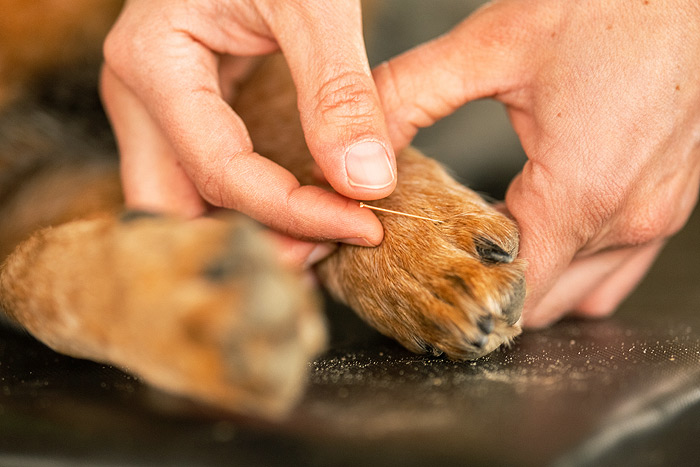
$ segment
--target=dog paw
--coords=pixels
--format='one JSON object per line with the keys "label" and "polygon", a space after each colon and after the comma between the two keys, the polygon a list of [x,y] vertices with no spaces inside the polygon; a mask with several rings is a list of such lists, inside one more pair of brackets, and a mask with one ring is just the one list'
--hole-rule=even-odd
{"label": "dog paw", "polygon": [[[240,217],[228,222],[201,220],[169,226],[158,220],[139,220],[123,227],[136,230],[120,238],[125,250],[121,258],[147,255],[157,248],[159,253],[149,259],[151,266],[139,259],[139,276],[129,273],[128,280],[139,282],[128,286],[130,302],[123,307],[149,316],[148,321],[160,320],[161,329],[157,336],[152,333],[156,324],[141,323],[134,331],[146,330],[142,338],[160,342],[148,346],[153,362],[147,366],[139,362],[136,371],[162,387],[197,397],[234,410],[272,415],[284,412],[296,401],[304,387],[309,362],[325,345],[325,326],[311,284],[304,283],[302,278],[282,268],[277,262],[272,247],[252,223]],[[144,248],[144,238],[151,238],[152,248]],[[170,245],[161,245],[165,238],[174,238]],[[126,264],[119,270],[129,271]]]}
{"label": "dog paw", "polygon": [[233,411],[271,416],[283,414],[296,400],[303,390],[309,362],[325,345],[325,327],[313,289],[301,277],[282,268],[276,260],[273,248],[251,222],[239,217],[226,222],[208,219],[190,221],[132,214],[119,218],[76,222],[43,232],[32,241],[40,244],[25,277],[19,282],[31,292],[25,295],[35,302],[34,312],[19,300],[11,304],[19,318],[37,337],[60,352],[121,366],[156,387]]}
{"label": "dog paw", "polygon": [[518,323],[525,295],[525,286],[522,262],[516,259],[518,248],[518,231],[515,223],[492,208],[475,193],[460,185],[447,175],[439,164],[410,149],[400,154],[398,187],[389,198],[372,203],[378,207],[421,216],[435,221],[382,212],[376,212],[385,227],[385,238],[378,248],[365,248],[345,245],[317,267],[320,277],[332,295],[352,308],[362,317],[382,333],[395,339],[410,350],[419,353],[445,354],[454,359],[476,359],[511,341],[520,331]]}

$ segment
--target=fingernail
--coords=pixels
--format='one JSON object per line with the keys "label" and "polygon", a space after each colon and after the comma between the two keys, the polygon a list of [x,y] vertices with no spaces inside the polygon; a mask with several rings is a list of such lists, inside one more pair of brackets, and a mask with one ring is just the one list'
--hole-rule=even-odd
{"label": "fingernail", "polygon": [[339,242],[357,246],[366,247],[373,247],[378,246],[369,242],[366,238],[362,237],[353,237],[351,238],[347,238],[338,240]]}
{"label": "fingernail", "polygon": [[332,253],[337,249],[337,244],[333,243],[323,243],[317,245],[311,252],[305,261],[302,269],[307,269],[324,259]]}
{"label": "fingernail", "polygon": [[391,185],[394,180],[394,173],[387,152],[383,146],[377,142],[371,141],[359,143],[351,147],[346,154],[346,170],[350,186],[371,189],[381,189]]}

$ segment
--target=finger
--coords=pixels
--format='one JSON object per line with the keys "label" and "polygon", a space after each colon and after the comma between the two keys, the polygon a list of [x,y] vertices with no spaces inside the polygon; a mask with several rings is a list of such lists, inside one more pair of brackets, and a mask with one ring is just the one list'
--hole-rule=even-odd
{"label": "finger", "polygon": [[638,250],[604,281],[593,290],[580,302],[575,306],[575,314],[588,317],[605,316],[611,313],[632,291],[635,287],[644,277],[665,244],[665,241],[658,241],[638,248]]}
{"label": "finger", "polygon": [[602,252],[591,256],[574,260],[568,268],[563,272],[554,285],[538,303],[536,307],[524,314],[524,325],[530,327],[542,327],[550,324],[568,313],[588,317],[600,317],[609,315],[634,288],[646,273],[663,245],[662,241],[642,246]]}
{"label": "finger", "polygon": [[[317,187],[301,187],[290,172],[253,152],[251,142],[244,124],[220,96],[216,59],[206,47],[188,37],[179,35],[165,36],[158,47],[172,51],[164,67],[163,57],[144,49],[131,65],[148,67],[148,80],[142,74],[130,75],[131,69],[122,72],[130,77],[129,86],[139,97],[177,155],[183,169],[206,201],[217,206],[236,209],[277,230],[293,237],[317,241],[336,240],[369,247],[379,244],[383,237],[383,229],[376,216],[359,207],[358,203]],[[114,62],[124,63],[125,57],[119,57],[120,50],[112,51]],[[159,83],[158,87],[149,86],[151,82]]]}
{"label": "finger", "polygon": [[309,269],[317,263],[321,261],[334,252],[337,248],[337,243],[322,243],[306,242],[276,233],[272,231],[267,231],[267,236],[271,238],[273,242],[278,248],[279,258],[282,264],[294,269],[303,270]]}
{"label": "finger", "polygon": [[559,276],[554,284],[535,304],[530,306],[523,314],[523,324],[528,327],[540,327],[548,325],[565,315],[574,311],[579,304],[599,286],[614,275],[635,252],[630,249],[623,249],[601,253],[588,257],[574,260]]}
{"label": "finger", "polygon": [[[566,294],[573,291],[564,289],[565,294],[551,293],[552,288],[574,259],[580,242],[566,227],[566,219],[558,220],[553,218],[568,211],[560,206],[567,206],[554,193],[548,193],[550,186],[545,185],[544,189],[538,193],[539,184],[523,182],[523,178],[539,180],[539,177],[529,175],[538,170],[532,169],[532,163],[528,162],[521,173],[513,181],[506,194],[506,202],[496,204],[495,209],[516,221],[520,232],[520,241],[518,258],[524,260],[527,266],[525,270],[525,281],[527,285],[527,294],[523,309],[523,323],[530,327],[541,327],[549,324],[563,315],[571,296]],[[548,302],[543,304],[543,299],[549,295]]]}
{"label": "finger", "polygon": [[308,147],[327,180],[336,191],[348,197],[365,200],[387,197],[393,190],[396,183],[395,157],[387,131],[385,121],[367,59],[363,37],[359,2],[355,0],[345,0],[330,2],[271,2],[275,6],[265,13],[272,34],[276,37],[290,68],[297,90],[300,115]]}
{"label": "finger", "polygon": [[[494,96],[506,101],[507,94],[520,88],[529,78],[531,70],[535,68],[535,55],[528,52],[538,29],[533,26],[526,34],[519,34],[530,20],[524,12],[513,11],[503,12],[504,4],[495,3],[479,10],[448,33],[409,51],[374,68],[374,76],[385,113],[389,132],[395,148],[402,148],[409,144],[419,128],[428,127],[473,99]],[[525,58],[530,66],[523,66]],[[504,13],[509,20],[504,21]]]}
{"label": "finger", "polygon": [[506,193],[506,204],[508,213],[517,221],[520,232],[519,257],[527,262],[525,277],[528,289],[523,312],[524,316],[535,314],[540,301],[553,285],[556,279],[567,268],[586,239],[587,231],[584,227],[586,216],[578,211],[579,205],[577,198],[571,199],[576,191],[566,183],[559,183],[556,176],[540,164],[529,161],[523,166],[523,171],[514,178]]}
{"label": "finger", "polygon": [[117,139],[120,155],[120,167],[126,206],[131,209],[170,213],[188,217],[196,217],[204,212],[205,206],[197,190],[177,161],[174,152],[163,136],[160,130],[142,105],[128,88],[124,86],[108,67],[103,67],[101,78],[101,95]]}

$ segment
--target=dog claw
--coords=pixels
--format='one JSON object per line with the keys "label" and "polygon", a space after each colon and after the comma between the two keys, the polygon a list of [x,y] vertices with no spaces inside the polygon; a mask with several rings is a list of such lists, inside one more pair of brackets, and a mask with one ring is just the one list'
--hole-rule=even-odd
{"label": "dog claw", "polygon": [[479,319],[477,323],[478,328],[486,335],[490,334],[493,330],[495,326],[495,323],[493,318],[490,314]]}
{"label": "dog claw", "polygon": [[489,337],[486,335],[481,335],[480,337],[475,340],[471,342],[471,345],[478,349],[481,349],[485,347],[488,343]]}
{"label": "dog claw", "polygon": [[491,264],[510,263],[514,260],[513,256],[505,251],[498,245],[492,241],[484,238],[482,238],[477,241],[476,250],[482,262]]}

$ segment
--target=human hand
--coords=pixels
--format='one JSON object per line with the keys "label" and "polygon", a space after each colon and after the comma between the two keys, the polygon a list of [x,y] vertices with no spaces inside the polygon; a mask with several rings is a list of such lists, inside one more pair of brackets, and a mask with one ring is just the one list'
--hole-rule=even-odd
{"label": "human hand", "polygon": [[491,96],[504,103],[529,160],[507,190],[506,207],[522,229],[520,257],[527,260],[528,295],[523,315],[525,326],[543,326],[570,312],[596,317],[609,314],[639,282],[668,238],[683,226],[697,200],[700,177],[700,31],[700,4],[693,0],[614,2],[603,0],[582,3],[541,0],[527,2],[503,0],[490,3],[460,24],[450,33],[379,66],[374,72],[395,149],[407,145],[420,127],[427,127],[472,99]]}
{"label": "human hand", "polygon": [[[193,217],[203,214],[207,203],[240,211],[288,236],[315,241],[337,240],[365,246],[378,245],[384,233],[376,216],[349,199],[377,199],[389,195],[395,186],[395,160],[366,56],[362,34],[359,0],[315,1],[245,0],[179,0],[130,0],[105,42],[105,62],[102,79],[102,95],[119,144],[126,201],[128,207],[167,212]],[[222,90],[234,89],[250,67],[253,57],[280,50],[284,53],[297,89],[300,115],[308,146],[328,182],[339,194],[308,186],[301,186],[291,173],[255,152],[244,123],[231,109]],[[293,256],[297,262],[307,257],[315,245],[286,240],[287,257]]]}

